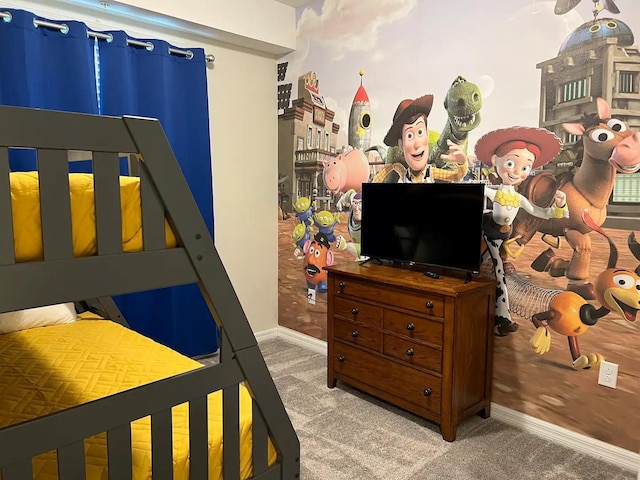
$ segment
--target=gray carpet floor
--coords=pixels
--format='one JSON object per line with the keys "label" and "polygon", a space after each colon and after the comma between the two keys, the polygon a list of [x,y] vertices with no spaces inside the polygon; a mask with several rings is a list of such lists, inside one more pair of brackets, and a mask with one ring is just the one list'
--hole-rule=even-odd
{"label": "gray carpet floor", "polygon": [[443,441],[437,425],[394,407],[340,383],[333,390],[326,387],[326,356],[279,339],[268,339],[259,344],[301,443],[301,480],[592,480],[636,480],[636,473],[627,471],[522,431],[493,419],[472,418],[459,425],[457,440],[451,443]]}

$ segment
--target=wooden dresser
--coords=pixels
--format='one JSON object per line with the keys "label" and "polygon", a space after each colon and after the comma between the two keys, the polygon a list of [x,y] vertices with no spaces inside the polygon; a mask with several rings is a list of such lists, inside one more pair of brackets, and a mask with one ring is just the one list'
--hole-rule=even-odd
{"label": "wooden dresser", "polygon": [[338,380],[439,424],[443,439],[454,442],[459,423],[477,413],[486,419],[490,414],[492,371],[492,355],[495,302],[495,282],[485,280],[472,280],[466,283],[464,279],[445,276],[435,279],[425,276],[423,272],[369,263],[351,262],[328,267],[328,387],[333,388]]}

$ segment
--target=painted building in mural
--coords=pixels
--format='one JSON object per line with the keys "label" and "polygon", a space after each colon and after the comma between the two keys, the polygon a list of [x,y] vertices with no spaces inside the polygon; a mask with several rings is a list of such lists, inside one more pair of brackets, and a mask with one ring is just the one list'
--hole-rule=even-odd
{"label": "painted building in mural", "polygon": [[[640,48],[634,44],[634,36],[629,26],[619,19],[596,17],[575,29],[561,45],[557,56],[537,64],[541,72],[540,126],[551,130],[564,141],[563,151],[553,163],[557,171],[572,170],[578,158],[579,138],[565,131],[562,126],[563,122],[578,122],[583,113],[594,110],[594,99],[601,96],[612,108],[612,115],[623,121],[633,130],[640,130]],[[609,217],[605,227],[620,228],[630,228],[636,221],[626,217],[638,217],[640,213],[640,173],[625,175],[618,174],[608,210]]]}
{"label": "painted building in mural", "polygon": [[288,178],[285,182],[284,189],[292,194],[293,202],[302,197],[311,198],[320,207],[328,210],[331,196],[324,185],[323,176],[323,165],[337,156],[337,148],[336,143],[340,125],[333,123],[335,112],[328,108],[324,99],[319,90],[319,80],[314,72],[308,72],[298,77],[298,97],[292,101],[290,107],[283,108],[278,117],[278,158],[280,175]]}
{"label": "painted building in mural", "polygon": [[[351,149],[356,149],[362,152],[369,164],[370,176],[375,175],[385,164],[386,147],[380,145],[370,146],[371,140],[372,112],[368,94],[361,81],[352,101],[348,123],[347,139],[348,145],[339,144],[338,136],[341,126],[334,122],[335,112],[327,107],[324,96],[319,91],[319,81],[315,72],[309,71],[298,78],[298,97],[288,104],[292,84],[281,84],[278,89],[279,174],[285,191],[292,193],[292,204],[302,197],[308,197],[319,210],[332,210],[344,192],[333,190],[326,185],[324,177],[325,165]],[[360,70],[359,75],[364,77],[364,70]]]}

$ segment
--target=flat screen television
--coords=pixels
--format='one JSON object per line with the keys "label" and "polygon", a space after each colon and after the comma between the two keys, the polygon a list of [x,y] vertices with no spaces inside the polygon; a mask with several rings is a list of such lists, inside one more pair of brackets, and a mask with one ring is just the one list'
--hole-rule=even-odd
{"label": "flat screen television", "polygon": [[484,183],[424,183],[420,184],[398,183],[362,183],[361,255],[374,259],[437,267],[476,273],[480,271],[482,239],[482,222],[486,202],[484,196]]}

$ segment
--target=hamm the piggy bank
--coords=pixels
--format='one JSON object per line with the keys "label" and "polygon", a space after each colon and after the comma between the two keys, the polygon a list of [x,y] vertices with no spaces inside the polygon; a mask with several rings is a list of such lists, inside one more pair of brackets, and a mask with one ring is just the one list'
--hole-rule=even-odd
{"label": "hamm the piggy bank", "polygon": [[353,149],[348,152],[341,154],[331,161],[324,164],[323,176],[325,187],[335,194],[344,193],[353,188],[357,192],[361,190],[361,184],[368,181],[369,177],[369,164],[366,156],[361,149]]}

